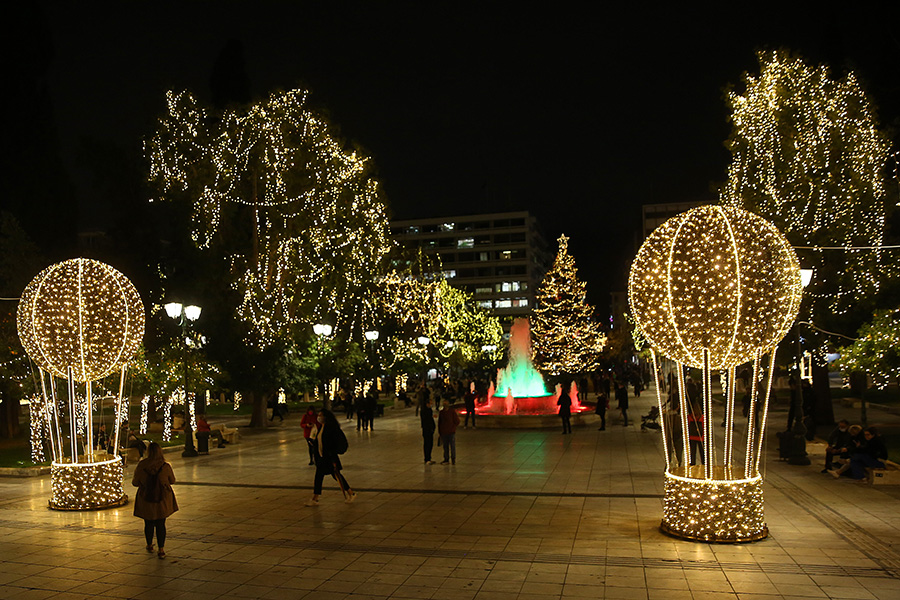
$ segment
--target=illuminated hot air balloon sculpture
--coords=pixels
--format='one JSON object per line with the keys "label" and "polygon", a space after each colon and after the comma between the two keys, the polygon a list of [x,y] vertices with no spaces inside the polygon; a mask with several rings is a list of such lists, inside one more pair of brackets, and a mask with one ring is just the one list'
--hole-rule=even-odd
{"label": "illuminated hot air balloon sculpture", "polygon": [[[91,259],[77,258],[54,264],[39,273],[23,291],[17,314],[17,329],[22,344],[31,359],[38,365],[43,399],[41,406],[52,453],[50,507],[71,510],[94,509],[120,505],[128,501],[123,486],[123,464],[121,458],[93,448],[92,382],[114,373],[120,375],[112,448],[119,448],[120,424],[127,408],[122,402],[127,361],[133,357],[143,337],[145,321],[143,304],[134,286],[123,274],[108,265]],[[57,377],[67,381],[67,394],[57,393]],[[83,401],[76,392],[76,383],[84,384]]]}
{"label": "illuminated hot air balloon sculpture", "polygon": [[[776,346],[789,330],[799,310],[802,288],[798,260],[787,239],[771,224],[757,215],[735,208],[703,205],[663,222],[645,241],[632,264],[629,280],[629,302],[636,322],[652,350],[654,372],[659,376],[659,354],[676,362],[676,402],[667,406],[657,386],[666,456],[665,508],[661,528],[666,533],[689,539],[730,542],[760,540],[768,535],[763,512],[762,479],[759,469]],[[750,410],[743,436],[738,440],[735,421],[735,367],[752,362],[751,404],[760,410]],[[702,444],[703,465],[689,466],[689,422],[702,429]],[[686,384],[685,367],[703,370],[699,402],[691,402]],[[725,372],[724,408],[714,407],[711,391],[711,372]],[[724,434],[717,434],[718,423],[725,422]]]}

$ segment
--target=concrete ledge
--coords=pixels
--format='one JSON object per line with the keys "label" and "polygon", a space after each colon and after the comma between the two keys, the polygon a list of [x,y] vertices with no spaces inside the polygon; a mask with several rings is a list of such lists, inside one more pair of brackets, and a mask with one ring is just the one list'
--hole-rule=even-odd
{"label": "concrete ledge", "polygon": [[0,477],[33,477],[46,475],[50,475],[50,466],[42,466],[38,467],[14,467],[10,468],[6,467],[0,467]]}

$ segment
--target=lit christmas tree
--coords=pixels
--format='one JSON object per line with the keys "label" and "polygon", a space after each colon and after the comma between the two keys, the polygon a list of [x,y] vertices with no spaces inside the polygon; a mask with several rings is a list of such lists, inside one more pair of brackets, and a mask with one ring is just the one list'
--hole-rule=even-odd
{"label": "lit christmas tree", "polygon": [[607,339],[600,329],[600,324],[592,319],[593,308],[585,301],[586,293],[586,284],[578,279],[574,258],[568,254],[567,242],[569,238],[562,234],[559,239],[559,249],[554,264],[545,276],[537,291],[536,306],[533,313],[531,327],[533,342],[534,363],[541,370],[553,375],[582,373],[594,370],[598,365],[599,359]]}

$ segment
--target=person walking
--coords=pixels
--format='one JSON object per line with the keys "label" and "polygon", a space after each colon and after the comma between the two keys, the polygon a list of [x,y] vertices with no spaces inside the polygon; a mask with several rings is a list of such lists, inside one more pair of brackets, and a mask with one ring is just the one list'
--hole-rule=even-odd
{"label": "person walking", "polygon": [[366,409],[366,401],[361,391],[356,396],[354,400],[355,409],[357,421],[356,426],[357,431],[368,429],[368,417]]}
{"label": "person walking", "polygon": [[426,465],[434,464],[432,457],[432,452],[434,441],[435,423],[432,408],[432,401],[430,397],[426,397],[420,411],[420,419],[423,439],[424,461]]}
{"label": "person walking", "polygon": [[444,399],[442,403],[442,407],[439,413],[438,420],[438,430],[443,448],[443,460],[441,464],[446,464],[450,463],[455,465],[456,456],[455,437],[456,430],[460,422],[460,418],[456,411],[451,408],[449,400]]}
{"label": "person walking", "polygon": [[606,428],[606,414],[609,407],[609,399],[607,394],[601,389],[600,390],[597,397],[595,412],[601,419],[601,426],[597,429],[603,432]]}
{"label": "person walking", "polygon": [[310,435],[315,437],[315,453],[316,470],[314,480],[314,489],[312,498],[305,505],[309,507],[318,507],[325,475],[331,475],[339,484],[346,503],[351,503],[356,499],[357,495],[349,485],[342,473],[342,466],[339,455],[344,453],[348,448],[348,442],[335,415],[327,409],[322,409],[318,415],[317,420],[320,428]]}
{"label": "person walking", "polygon": [[617,380],[616,385],[616,399],[618,403],[618,407],[622,414],[623,422],[623,426],[628,426],[628,417],[627,412],[629,404],[629,397],[627,388],[623,382]]}
{"label": "person walking", "polygon": [[559,406],[558,413],[562,420],[562,425],[563,429],[562,434],[571,434],[571,425],[570,421],[572,400],[567,392],[562,392],[556,404]]}
{"label": "person walking", "polygon": [[464,427],[468,428],[469,419],[471,415],[472,427],[476,428],[475,418],[476,414],[475,408],[476,398],[475,385],[474,381],[470,383],[469,387],[464,396],[464,402],[466,413]]}
{"label": "person walking", "polygon": [[365,409],[367,417],[367,422],[369,430],[374,431],[374,421],[377,415],[378,409],[378,402],[377,393],[371,386],[365,399]]}
{"label": "person walking", "polygon": [[144,520],[144,530],[147,553],[154,552],[153,539],[155,531],[158,547],[158,559],[166,558],[165,546],[166,536],[166,519],[179,509],[172,486],[176,481],[171,465],[164,460],[162,450],[158,443],[150,442],[148,449],[148,456],[139,462],[135,469],[132,484],[138,488],[135,499],[133,515]]}
{"label": "person walking", "polygon": [[301,421],[301,425],[303,428],[304,438],[308,446],[309,460],[309,466],[315,465],[315,449],[314,445],[316,440],[315,436],[311,436],[314,429],[318,431],[319,427],[318,418],[315,410],[313,406],[309,406]]}

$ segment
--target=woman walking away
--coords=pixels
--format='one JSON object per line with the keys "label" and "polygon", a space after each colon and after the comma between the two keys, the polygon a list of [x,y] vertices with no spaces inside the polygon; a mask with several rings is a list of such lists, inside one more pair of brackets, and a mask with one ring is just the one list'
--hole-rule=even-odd
{"label": "woman walking away", "polygon": [[172,486],[175,481],[174,473],[170,464],[165,462],[161,448],[156,442],[150,442],[148,449],[148,457],[139,462],[135,469],[132,485],[138,487],[134,507],[134,515],[145,520],[144,530],[147,552],[153,553],[153,536],[155,530],[158,546],[158,558],[163,559],[166,555],[164,548],[166,535],[166,519],[179,509]]}
{"label": "woman walking away", "polygon": [[341,473],[342,467],[339,455],[344,453],[348,448],[347,438],[341,429],[338,421],[332,412],[323,408],[317,417],[321,427],[316,431],[312,431],[311,435],[315,437],[316,467],[313,496],[306,504],[306,506],[318,506],[318,500],[322,492],[322,486],[325,475],[331,475],[339,484],[347,504],[351,503],[355,500],[357,495],[351,488]]}

